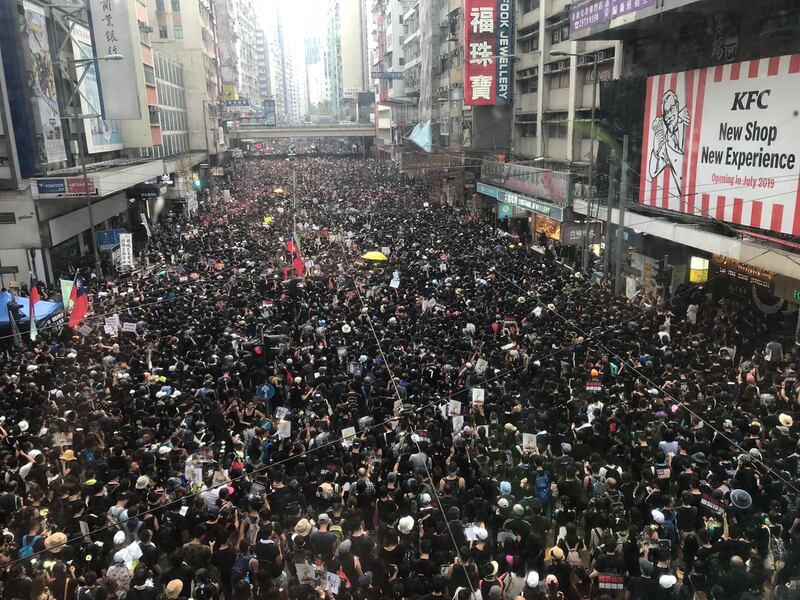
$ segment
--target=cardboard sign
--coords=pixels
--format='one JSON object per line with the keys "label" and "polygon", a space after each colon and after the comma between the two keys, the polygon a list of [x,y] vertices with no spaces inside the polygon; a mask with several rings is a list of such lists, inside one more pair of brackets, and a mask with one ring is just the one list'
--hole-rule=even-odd
{"label": "cardboard sign", "polygon": [[338,574],[325,571],[324,576],[324,589],[328,592],[333,595],[338,595],[341,582],[341,579]]}
{"label": "cardboard sign", "polygon": [[454,399],[450,399],[448,405],[448,416],[454,416],[462,414],[462,403],[459,401]]}
{"label": "cardboard sign", "polygon": [[283,420],[278,423],[277,428],[278,438],[281,440],[289,438],[291,435],[291,422],[289,421]]}
{"label": "cardboard sign", "polygon": [[537,438],[536,434],[526,433],[522,433],[522,448],[524,453],[534,454],[537,450]]}
{"label": "cardboard sign", "polygon": [[351,447],[352,443],[356,436],[356,431],[355,427],[350,426],[341,430],[341,434],[343,439],[343,445],[346,447]]}
{"label": "cardboard sign", "polygon": [[485,402],[485,389],[481,388],[474,388],[471,390],[472,396],[472,404],[475,406],[483,406]]}
{"label": "cardboard sign", "polygon": [[123,332],[127,332],[136,333],[137,331],[137,327],[136,323],[126,322],[122,324],[122,330]]}
{"label": "cardboard sign", "polygon": [[81,335],[86,336],[92,333],[93,329],[92,327],[87,324],[86,324],[79,326],[78,331]]}
{"label": "cardboard sign", "polygon": [[475,371],[477,374],[481,374],[485,372],[485,371],[488,366],[488,362],[484,359],[483,358],[479,358],[476,362],[475,367]]}
{"label": "cardboard sign", "polygon": [[275,416],[278,421],[282,420],[288,415],[289,411],[288,407],[277,407]]}

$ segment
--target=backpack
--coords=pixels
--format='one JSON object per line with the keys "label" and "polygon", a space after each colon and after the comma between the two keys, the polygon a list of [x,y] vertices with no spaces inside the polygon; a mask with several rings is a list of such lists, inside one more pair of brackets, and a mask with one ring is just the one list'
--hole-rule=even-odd
{"label": "backpack", "polygon": [[609,513],[612,517],[618,519],[626,517],[626,508],[624,502],[624,496],[620,491],[616,490],[613,492],[607,491],[604,497],[608,506]]}
{"label": "backpack", "polygon": [[592,491],[594,497],[601,497],[607,492],[607,488],[605,484],[599,477],[594,475],[589,475],[590,484]]}
{"label": "backpack", "polygon": [[676,543],[678,538],[677,534],[676,513],[672,511],[664,511],[664,522],[660,525],[666,537],[670,542],[673,551],[676,547]]}
{"label": "backpack", "polygon": [[571,548],[564,539],[564,543],[567,548],[567,562],[574,567],[582,567],[582,559],[579,552],[576,548]]}
{"label": "backpack", "polygon": [[34,554],[34,545],[41,539],[41,535],[37,534],[30,539],[28,535],[24,535],[22,539],[22,544],[19,550],[18,555],[20,559],[29,557]]}
{"label": "backpack", "polygon": [[[239,553],[231,569],[231,575],[236,577],[236,581],[240,581],[246,578],[249,572],[249,563],[251,559],[255,558],[255,555],[244,555]],[[230,578],[233,582],[233,577]]]}
{"label": "backpack", "polygon": [[551,498],[551,482],[549,473],[545,472],[536,477],[535,484],[536,495],[542,504],[546,507],[549,503]]}
{"label": "backpack", "polygon": [[337,545],[342,542],[343,536],[343,532],[342,527],[340,522],[331,522],[328,531],[332,533],[336,536]]}
{"label": "backpack", "polygon": [[671,479],[671,470],[667,462],[661,463],[655,463],[655,472],[657,479],[662,481]]}

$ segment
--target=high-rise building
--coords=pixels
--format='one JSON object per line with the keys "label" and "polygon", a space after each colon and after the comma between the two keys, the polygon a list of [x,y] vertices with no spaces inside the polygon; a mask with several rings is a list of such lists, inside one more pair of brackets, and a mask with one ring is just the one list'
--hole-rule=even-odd
{"label": "high-rise building", "polygon": [[256,31],[256,58],[258,77],[258,90],[257,95],[253,98],[263,101],[272,97],[272,95],[268,41],[264,32],[261,28]]}
{"label": "high-rise building", "polygon": [[294,34],[298,32],[287,31],[289,24],[284,15],[287,8],[280,0],[268,0],[264,9],[264,28],[267,40],[271,90],[275,101],[277,119],[279,123],[300,123],[306,114],[305,83],[303,66],[304,61],[302,39]]}
{"label": "high-rise building", "polygon": [[308,108],[330,98],[326,89],[326,71],[320,37],[315,35],[305,37],[305,75],[306,83]]}
{"label": "high-rise building", "polygon": [[403,44],[404,31],[402,18],[403,6],[400,0],[380,0],[372,4],[372,20],[373,26],[371,63],[371,70],[375,76],[372,88],[376,97],[376,123],[377,133],[376,146],[382,157],[400,159],[396,154],[401,148],[395,141],[407,132],[409,122],[416,122],[417,110],[417,99],[405,95],[404,73],[405,55]]}
{"label": "high-rise building", "polygon": [[357,93],[369,90],[367,47],[367,14],[365,0],[330,0],[328,10],[328,75],[330,79],[332,112],[341,120],[356,120],[356,111]]}
{"label": "high-rise building", "polygon": [[253,0],[216,0],[214,7],[217,20],[218,41],[220,69],[225,99],[255,99],[258,93],[258,81],[256,24]]}
{"label": "high-rise building", "polygon": [[184,78],[184,84],[187,108],[189,141],[192,150],[209,150],[212,155],[225,149],[225,140],[219,134],[219,104],[221,100],[221,81],[219,71],[217,39],[215,16],[211,0],[147,0],[151,24],[154,30],[152,41],[155,50],[183,64],[184,72],[192,75]]}

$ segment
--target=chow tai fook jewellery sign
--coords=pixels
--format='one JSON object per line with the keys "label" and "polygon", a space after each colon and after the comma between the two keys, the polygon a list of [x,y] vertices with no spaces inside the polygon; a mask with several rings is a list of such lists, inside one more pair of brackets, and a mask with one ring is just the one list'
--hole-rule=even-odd
{"label": "chow tai fook jewellery sign", "polygon": [[512,65],[514,52],[514,3],[510,0],[466,0],[465,11],[465,61],[464,104],[478,106],[507,105],[511,103],[513,95]]}
{"label": "chow tai fook jewellery sign", "polygon": [[800,81],[800,53],[754,60],[650,77],[647,83],[640,185],[640,202],[647,205],[746,226],[800,236],[800,162],[797,155],[800,121],[796,114]]}

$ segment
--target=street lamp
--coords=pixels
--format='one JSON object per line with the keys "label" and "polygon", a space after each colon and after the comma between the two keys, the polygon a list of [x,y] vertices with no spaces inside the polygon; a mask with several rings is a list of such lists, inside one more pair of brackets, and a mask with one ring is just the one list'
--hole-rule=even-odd
{"label": "street lamp", "polygon": [[[77,139],[78,151],[88,215],[95,261],[95,267],[98,277],[103,278],[103,273],[96,236],[95,224],[93,214],[92,200],[89,188],[84,149],[80,139]],[[119,54],[111,54],[106,56],[74,59],[53,63],[57,66],[71,65],[84,67],[83,71],[75,84],[75,88],[67,105],[71,105],[73,99],[80,90],[80,85],[89,70],[87,66],[104,61],[119,61],[125,58]],[[103,115],[77,114],[61,117],[65,119],[76,119],[101,118]]]}
{"label": "street lamp", "polygon": [[[592,211],[593,195],[594,158],[595,130],[596,94],[597,84],[598,58],[598,52],[593,53],[593,75],[591,107],[590,140],[590,157],[588,179],[588,183],[589,197],[587,203],[586,225],[583,243],[582,270],[587,273],[589,267],[589,257],[590,247],[589,240],[591,228],[591,223],[590,219]],[[549,56],[556,57],[577,57],[583,55],[576,53],[570,53],[562,51],[551,51]]]}

